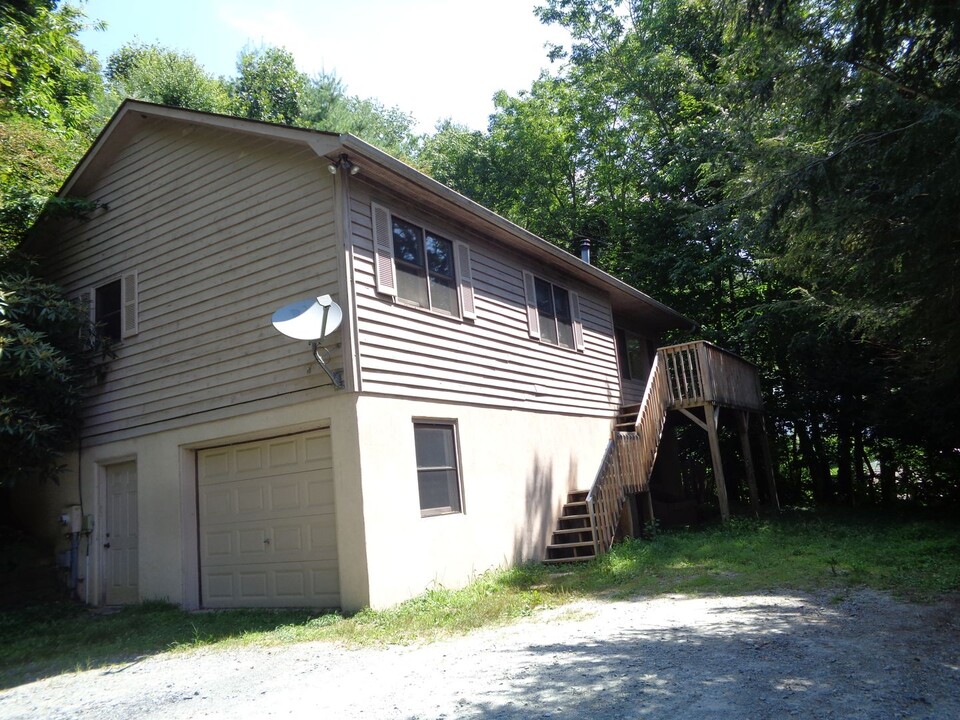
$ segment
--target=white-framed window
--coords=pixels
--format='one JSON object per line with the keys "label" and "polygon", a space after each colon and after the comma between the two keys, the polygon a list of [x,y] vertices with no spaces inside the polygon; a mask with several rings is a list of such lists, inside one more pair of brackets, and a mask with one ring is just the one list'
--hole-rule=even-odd
{"label": "white-framed window", "polygon": [[124,274],[109,281],[89,289],[80,294],[79,301],[89,308],[91,322],[96,324],[100,334],[114,341],[118,341],[132,337],[138,333],[138,278],[136,272]]}
{"label": "white-framed window", "polygon": [[584,351],[584,343],[579,298],[577,293],[538,277],[524,270],[523,275],[529,335],[543,342],[580,351]]}
{"label": "white-framed window", "polygon": [[373,203],[372,210],[377,292],[396,298],[398,302],[465,319],[476,319],[470,249],[466,243],[450,239],[413,220],[395,215],[385,207]]}
{"label": "white-framed window", "polygon": [[456,422],[448,420],[414,419],[413,424],[417,466],[418,486],[421,516],[462,513],[462,504],[459,459]]}

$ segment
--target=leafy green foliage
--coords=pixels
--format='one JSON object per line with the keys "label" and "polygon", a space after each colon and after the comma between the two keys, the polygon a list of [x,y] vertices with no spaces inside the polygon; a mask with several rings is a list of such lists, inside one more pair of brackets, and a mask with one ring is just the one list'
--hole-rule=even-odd
{"label": "leafy green foliage", "polygon": [[98,64],[75,37],[82,26],[82,13],[71,5],[56,8],[58,3],[41,0],[4,5],[0,12],[0,109],[33,118],[50,127],[61,127],[71,130],[89,130],[94,108],[91,98],[99,91]]}
{"label": "leafy green foliage", "polygon": [[414,118],[397,108],[388,108],[377,100],[348,95],[346,84],[334,74],[322,73],[308,80],[301,102],[301,115],[297,123],[301,126],[329,132],[350,133],[401,159],[411,162],[416,158],[420,147],[420,139],[414,132]]}
{"label": "leafy green foliage", "polygon": [[[724,101],[746,110],[740,122],[742,135],[751,139],[741,154],[742,170],[727,183],[727,195],[751,221],[745,226],[751,252],[764,262],[764,278],[779,291],[753,317],[749,329],[776,361],[784,384],[788,413],[818,499],[853,499],[858,487],[870,489],[868,455],[881,461],[882,500],[906,497],[927,502],[957,498],[960,369],[956,276],[960,254],[957,184],[949,180],[960,171],[957,67],[960,60],[960,7],[921,0],[905,4],[860,0],[778,3],[777,13],[741,21],[728,61],[732,79]],[[916,451],[925,455],[925,470],[914,476],[910,469]],[[782,333],[785,318],[793,333]]]}
{"label": "leafy green foliage", "polygon": [[54,2],[22,2],[0,9],[0,456],[0,485],[40,478],[55,479],[57,458],[77,437],[83,393],[96,357],[106,350],[92,331],[86,311],[64,297],[59,289],[39,279],[28,262],[14,250],[44,206],[50,213],[82,211],[83,202],[48,200],[85,149],[102,92],[96,62],[85,52],[75,36],[81,25],[82,14],[68,5],[58,10]]}
{"label": "leafy green foliage", "polygon": [[21,260],[13,270],[0,268],[0,485],[39,479],[57,479],[57,458],[78,436],[84,391],[96,362],[104,357],[108,349],[98,338],[89,320],[88,309],[64,297],[58,288],[22,271],[25,264]]}
{"label": "leafy green foliage", "polygon": [[79,133],[53,132],[41,122],[28,116],[0,113],[0,254],[15,247],[25,231],[32,223],[83,151],[85,140]]}
{"label": "leafy green foliage", "polygon": [[229,108],[228,89],[224,82],[208,73],[198,63],[194,56],[157,46],[135,43],[126,45],[111,55],[108,60],[105,76],[119,96],[173,106],[210,112],[226,112]]}
{"label": "leafy green foliage", "polygon": [[237,65],[238,75],[231,88],[233,113],[244,118],[287,124],[296,124],[301,115],[300,102],[307,84],[307,77],[297,69],[293,55],[283,48],[264,47],[257,49],[247,49],[241,52]]}
{"label": "leafy green foliage", "polygon": [[736,0],[720,3],[703,0],[550,0],[538,11],[542,21],[564,25],[573,43],[551,53],[567,65],[514,98],[501,93],[487,133],[471,133],[447,124],[425,143],[421,162],[440,179],[570,251],[580,236],[592,238],[596,264],[703,323],[698,334],[739,352],[762,367],[770,408],[792,442],[781,445],[791,497],[821,500],[945,502],[959,497],[960,378],[958,273],[959,141],[960,6],[931,0],[891,3],[880,0]]}

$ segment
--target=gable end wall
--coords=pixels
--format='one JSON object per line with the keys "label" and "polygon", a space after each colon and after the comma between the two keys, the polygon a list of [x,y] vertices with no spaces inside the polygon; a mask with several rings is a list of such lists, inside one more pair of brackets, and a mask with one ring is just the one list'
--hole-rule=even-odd
{"label": "gable end wall", "polygon": [[[252,411],[329,395],[333,391],[326,376],[316,368],[305,343],[284,338],[270,324],[270,314],[285,303],[329,292],[337,300],[339,287],[333,182],[324,162],[312,150],[267,138],[255,138],[147,118],[85,195],[106,206],[83,221],[70,222],[54,237],[46,266],[53,279],[75,295],[129,272],[138,273],[138,335],[119,344],[116,358],[107,362],[105,380],[92,389],[87,409],[84,441],[91,444],[202,420],[205,413]],[[335,349],[333,367],[340,367],[339,349]]]}

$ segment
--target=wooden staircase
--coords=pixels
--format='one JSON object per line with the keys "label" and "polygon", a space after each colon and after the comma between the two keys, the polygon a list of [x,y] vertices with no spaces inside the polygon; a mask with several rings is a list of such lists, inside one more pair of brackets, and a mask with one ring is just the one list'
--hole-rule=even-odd
{"label": "wooden staircase", "polygon": [[[613,427],[612,437],[591,490],[569,493],[546,553],[546,563],[563,563],[587,560],[607,551],[615,539],[622,509],[629,494],[649,492],[649,482],[668,410],[678,410],[708,432],[722,518],[727,521],[729,514],[716,431],[716,418],[721,406],[735,409],[743,415],[741,432],[752,500],[755,508],[757,494],[745,426],[750,412],[763,413],[757,369],[739,357],[703,341],[659,348],[653,362],[642,403],[622,406]],[[777,507],[776,492],[767,448],[765,459],[773,502]],[[690,412],[692,407],[702,407],[705,421]]]}
{"label": "wooden staircase", "polygon": [[579,491],[568,494],[568,500],[564,505],[552,536],[552,541],[546,550],[546,563],[557,564],[588,560],[595,557],[595,542],[592,524],[586,501],[588,491]]}
{"label": "wooden staircase", "polygon": [[622,406],[619,411],[614,427],[614,433],[619,432],[634,432],[639,412],[641,408],[642,403],[636,403]]}

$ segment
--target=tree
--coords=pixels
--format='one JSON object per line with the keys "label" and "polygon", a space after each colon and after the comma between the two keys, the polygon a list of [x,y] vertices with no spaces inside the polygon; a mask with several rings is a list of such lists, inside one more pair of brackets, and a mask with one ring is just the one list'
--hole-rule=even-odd
{"label": "tree", "polygon": [[134,43],[123,46],[108,58],[105,75],[114,91],[121,96],[167,105],[210,112],[226,112],[229,108],[229,95],[225,84],[204,70],[193,55],[179,52],[158,46]]}
{"label": "tree", "polygon": [[0,467],[0,484],[56,475],[56,458],[77,436],[81,395],[96,353],[104,348],[91,332],[86,312],[64,297],[59,289],[37,278],[28,261],[16,254],[19,242],[44,206],[52,214],[74,209],[72,203],[48,200],[89,143],[101,89],[96,64],[75,38],[82,16],[68,5],[58,10],[55,2],[20,2],[0,8],[0,239]]}
{"label": "tree", "polygon": [[75,34],[83,27],[81,11],[69,5],[58,8],[59,3],[49,0],[23,0],[17,3],[5,4],[0,10],[0,111],[30,117],[50,127],[62,127],[72,131],[91,132],[95,106],[92,99],[100,90],[99,67],[94,57],[85,51]]}
{"label": "tree", "polygon": [[11,265],[8,259],[0,269],[0,485],[43,479],[56,479],[58,472],[57,457],[77,439],[81,420],[81,406],[87,384],[99,360],[108,350],[93,330],[87,309],[65,298],[59,288],[41,280],[24,268],[23,260]]}
{"label": "tree", "polygon": [[307,77],[297,69],[293,55],[285,49],[273,47],[264,47],[257,49],[247,49],[241,52],[237,64],[238,75],[231,87],[232,111],[236,115],[251,119],[295,125],[301,117],[301,100],[307,85]]}
{"label": "tree", "polygon": [[296,124],[328,132],[350,133],[403,160],[414,163],[420,148],[420,138],[413,132],[414,121],[411,116],[397,108],[388,108],[375,99],[365,99],[347,94],[347,85],[333,73],[322,72],[308,80],[302,96],[300,116]]}
{"label": "tree", "polygon": [[82,28],[82,15],[69,5],[57,10],[57,3],[43,0],[24,0],[0,8],[0,255],[15,246],[53,192],[75,163],[96,131],[96,103],[101,93],[97,62],[82,47],[74,35]]}
{"label": "tree", "polygon": [[[557,47],[552,56],[568,60],[563,71],[515,97],[501,96],[487,133],[473,134],[448,125],[426,142],[423,159],[439,178],[566,248],[579,234],[594,238],[599,265],[704,322],[701,332],[759,362],[768,378],[771,406],[793,438],[802,491],[823,500],[875,496],[874,464],[879,458],[888,498],[893,476],[916,499],[944,498],[960,486],[947,479],[960,463],[955,446],[960,430],[957,289],[958,253],[958,89],[960,6],[931,0],[891,3],[881,0],[730,0],[721,4],[702,0],[550,0],[540,11],[543,21],[564,24],[574,41],[568,51]],[[922,465],[927,478],[903,479]]]}

